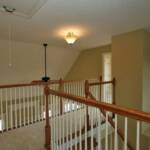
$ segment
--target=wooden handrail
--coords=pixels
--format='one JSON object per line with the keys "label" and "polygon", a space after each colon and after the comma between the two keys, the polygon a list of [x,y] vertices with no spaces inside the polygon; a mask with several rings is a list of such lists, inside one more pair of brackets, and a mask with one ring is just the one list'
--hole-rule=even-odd
{"label": "wooden handrail", "polygon": [[[46,82],[46,84],[59,84],[59,80],[50,80]],[[38,83],[42,84],[45,83],[43,80],[35,80],[31,82],[33,83],[37,83],[38,85]]]}
{"label": "wooden handrail", "polygon": [[49,89],[49,93],[53,95],[58,96],[72,100],[78,102],[82,103],[86,105],[92,106],[97,108],[102,109],[106,111],[110,111],[111,112],[116,113],[123,116],[132,118],[137,120],[142,121],[149,123],[150,123],[150,113],[141,111],[134,109],[127,108],[119,106],[113,104],[109,104],[102,102],[95,101],[94,99],[88,99],[78,96],[77,96],[70,94],[65,93],[56,91],[51,89]]}
{"label": "wooden handrail", "polygon": [[62,80],[63,83],[70,83],[77,82],[86,81],[84,80]]}
{"label": "wooden handrail", "polygon": [[[56,84],[60,84],[60,80],[51,80],[47,82],[43,82],[42,80],[35,80],[30,83],[26,83],[14,84],[3,85],[0,85],[0,89],[4,88],[8,88],[23,87],[30,86],[43,85]],[[89,81],[87,80],[62,80],[61,78],[61,84],[68,83],[78,82],[82,81]],[[88,86],[92,85],[101,84],[99,83],[104,84],[113,83],[113,79],[112,81],[98,82],[94,83],[90,83],[88,82]]]}
{"label": "wooden handrail", "polygon": [[100,81],[102,82],[98,81],[100,82],[89,83],[89,86],[93,86],[103,84],[112,84],[113,82],[113,80],[109,81]]}
{"label": "wooden handrail", "polygon": [[[41,80],[38,80],[34,81],[30,82],[32,83],[27,83],[13,84],[4,85],[0,85],[0,88],[10,88],[21,87],[30,86],[43,85],[56,84],[60,84],[60,81],[61,80],[53,80],[46,82],[46,83]],[[112,81],[108,81],[98,82],[92,83],[88,83],[89,86],[92,86],[102,84],[108,84],[113,83],[113,79]],[[71,83],[76,82],[85,81],[87,80],[62,80],[61,82],[64,83]]]}
{"label": "wooden handrail", "polygon": [[41,85],[45,85],[45,83],[29,83],[25,84],[16,84],[4,85],[0,85],[0,89],[3,88],[11,88],[20,87],[33,86]]}
{"label": "wooden handrail", "polygon": [[[132,109],[122,107],[110,104],[108,104],[101,102],[96,102],[91,99],[81,98],[83,97],[76,96],[69,94],[64,93],[62,92],[58,92],[50,89],[50,93],[55,95],[60,96],[67,98],[69,98],[76,101],[89,105],[94,106],[98,108],[105,109],[105,110],[120,114],[121,115],[127,116],[138,120],[143,121],[150,123],[150,113],[148,113]],[[48,83],[40,83],[37,84],[37,83],[20,84],[6,85],[1,85],[0,88],[8,88],[19,87],[30,86],[43,85]]]}
{"label": "wooden handrail", "polygon": [[[61,82],[64,83],[70,83],[77,82],[86,81],[84,80],[62,80]],[[46,83],[48,84],[59,84],[59,82],[60,84],[60,80],[51,80]],[[43,81],[41,80],[36,80],[32,81],[32,83],[43,83]]]}
{"label": "wooden handrail", "polygon": [[[51,80],[47,82],[45,82],[41,80],[35,80],[30,83],[26,83],[12,84],[0,85],[0,88],[10,88],[19,87],[30,86],[43,85],[56,84],[60,84],[60,80]],[[82,80],[62,80],[61,82],[64,83],[75,82],[84,81]]]}
{"label": "wooden handrail", "polygon": [[[8,88],[23,87],[30,86],[43,85],[56,84],[60,84],[60,81],[61,80],[51,80],[47,82],[43,82],[42,80],[35,80],[30,83],[26,83],[14,84],[3,85],[0,85],[0,89],[3,88]],[[69,83],[82,81],[84,80],[62,80],[61,82],[64,83]]]}

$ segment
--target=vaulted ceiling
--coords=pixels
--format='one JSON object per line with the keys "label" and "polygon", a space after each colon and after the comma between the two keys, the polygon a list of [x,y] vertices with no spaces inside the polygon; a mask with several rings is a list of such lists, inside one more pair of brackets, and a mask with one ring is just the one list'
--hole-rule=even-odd
{"label": "vaulted ceiling", "polygon": [[[150,25],[150,0],[23,0],[0,0],[0,5],[1,9],[0,16],[0,38],[8,39],[10,25],[11,26],[12,36],[12,40],[23,41],[27,42],[40,43],[47,42],[52,45],[66,47],[68,46],[64,40],[65,33],[69,31],[73,31],[78,36],[78,40],[76,42],[73,46],[76,49],[83,49],[87,48],[94,47],[105,44],[110,43],[112,35],[115,35],[120,33],[138,29],[141,28],[149,29]],[[16,8],[16,14],[13,15],[2,10],[3,5],[6,5],[10,7]]]}

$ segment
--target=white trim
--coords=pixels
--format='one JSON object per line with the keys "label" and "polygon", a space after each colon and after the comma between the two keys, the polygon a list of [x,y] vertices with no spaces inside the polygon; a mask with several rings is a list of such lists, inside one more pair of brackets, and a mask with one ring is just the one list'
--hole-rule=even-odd
{"label": "white trim", "polygon": [[3,121],[4,120],[0,119],[0,131],[3,131]]}
{"label": "white trim", "polygon": [[[102,53],[102,77],[105,78],[104,75],[104,59],[106,55],[110,55],[110,60],[111,58],[110,62],[111,60],[111,74],[110,78],[113,78],[112,77],[112,53],[110,52],[106,52]],[[110,79],[110,80],[111,80],[112,79]]]}

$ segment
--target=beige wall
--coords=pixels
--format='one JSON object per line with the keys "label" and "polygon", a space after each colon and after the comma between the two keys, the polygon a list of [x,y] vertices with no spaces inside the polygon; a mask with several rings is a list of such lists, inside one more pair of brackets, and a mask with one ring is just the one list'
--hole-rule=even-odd
{"label": "beige wall", "polygon": [[[33,80],[39,80],[43,75],[44,71],[44,67],[43,62],[44,64],[43,56],[44,58],[44,53],[43,46],[39,44],[35,44],[19,42],[13,41],[12,46],[12,65],[11,69],[8,65],[9,63],[9,42],[6,40],[0,40],[0,84],[5,84],[25,82],[29,82]],[[74,50],[65,48],[48,46],[47,52],[48,66],[48,75],[53,79],[57,79],[65,76],[74,62],[77,57],[79,53],[78,51],[72,51]]]}
{"label": "beige wall", "polygon": [[111,50],[111,46],[109,45],[105,46],[90,49],[82,51],[77,59],[69,72],[66,77],[66,79],[83,79],[98,78],[101,74],[102,76],[102,53],[106,52],[110,52]]}
{"label": "beige wall", "polygon": [[115,77],[117,81],[116,88],[116,101],[118,105],[120,105],[133,108],[141,109],[142,107],[142,73],[143,59],[143,55],[142,40],[143,30],[139,30],[139,31],[132,32],[112,37],[112,73],[114,77]]}
{"label": "beige wall", "polygon": [[[142,105],[143,103],[143,99],[144,93],[147,87],[144,90],[144,86],[146,86],[149,81],[147,77],[149,72],[148,65],[150,69],[150,67],[145,58],[145,54],[147,47],[146,42],[148,45],[147,38],[147,33],[143,30],[138,30],[136,31],[119,35],[113,37],[112,40],[112,73],[113,75],[116,79],[116,101],[117,105],[125,106],[126,107],[133,108],[141,110],[143,109]],[[129,119],[128,124],[128,137],[132,143],[136,142],[135,138],[136,134],[136,121],[135,121]],[[144,144],[142,149],[148,150],[148,140],[144,135],[142,138]],[[123,129],[124,127],[124,121],[123,118],[120,122],[119,120],[119,124]],[[150,112],[150,107],[146,110]],[[148,69],[143,69],[146,67]]]}
{"label": "beige wall", "polygon": [[143,47],[144,45],[143,64],[143,110],[149,112],[150,112],[150,91],[149,93],[150,85],[150,33],[145,33],[144,36]]}
{"label": "beige wall", "polygon": [[[143,99],[142,97],[143,103],[142,103],[143,105],[143,111],[150,112],[150,33],[145,33],[144,35],[144,39],[143,44],[144,48],[143,69]],[[145,135],[149,137],[149,150],[150,148],[150,125],[148,124],[142,124],[142,131],[144,134]]]}

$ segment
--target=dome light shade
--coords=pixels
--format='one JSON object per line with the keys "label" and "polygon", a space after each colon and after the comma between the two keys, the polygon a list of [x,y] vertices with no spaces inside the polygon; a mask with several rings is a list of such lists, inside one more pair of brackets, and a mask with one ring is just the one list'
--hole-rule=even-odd
{"label": "dome light shade", "polygon": [[68,44],[72,44],[77,40],[77,36],[72,32],[68,32],[65,39]]}

